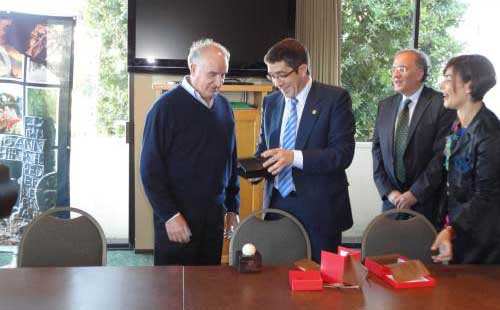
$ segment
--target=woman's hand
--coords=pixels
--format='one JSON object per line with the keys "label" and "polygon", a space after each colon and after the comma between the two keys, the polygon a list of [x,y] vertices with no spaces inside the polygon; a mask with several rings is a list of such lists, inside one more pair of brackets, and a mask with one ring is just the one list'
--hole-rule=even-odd
{"label": "woman's hand", "polygon": [[452,226],[448,226],[439,233],[436,238],[432,246],[431,245],[431,250],[439,250],[439,255],[432,256],[433,262],[446,262],[450,261],[453,257],[452,245],[451,241],[453,237],[454,233]]}

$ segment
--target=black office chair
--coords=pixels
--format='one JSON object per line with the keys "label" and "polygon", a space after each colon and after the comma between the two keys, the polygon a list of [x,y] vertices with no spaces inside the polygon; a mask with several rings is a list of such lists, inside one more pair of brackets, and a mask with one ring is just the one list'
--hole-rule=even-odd
{"label": "black office chair", "polygon": [[17,184],[10,180],[10,170],[8,166],[0,164],[0,219],[9,217],[16,202],[18,197],[18,193],[19,189]]}
{"label": "black office chair", "polygon": [[[56,267],[79,266],[101,266],[106,265],[106,239],[101,227],[94,218],[87,213],[76,208],[67,208],[60,207],[49,209],[38,217],[28,226],[21,239],[18,251],[18,267]],[[78,214],[78,217],[71,218],[67,215],[71,212]],[[54,216],[59,213],[59,217]]]}
{"label": "black office chair", "polygon": [[[235,231],[230,242],[229,253],[229,265],[234,266],[236,263],[236,252],[241,249],[246,243],[250,243],[254,244],[261,255],[263,265],[277,265],[288,264],[306,258],[311,258],[311,250],[309,238],[307,233],[300,222],[294,217],[285,211],[274,209],[267,209],[254,212],[240,222]],[[263,220],[259,217],[267,213],[277,214],[281,218],[274,220]]]}
{"label": "black office chair", "polygon": [[[410,259],[418,259],[425,263],[432,263],[430,248],[436,237],[437,233],[433,225],[422,215],[414,211],[405,209],[394,209],[385,212],[375,217],[369,224],[364,232],[361,246],[363,259],[368,256],[388,254],[400,254]],[[403,214],[410,216],[408,219],[395,219],[394,215]]]}

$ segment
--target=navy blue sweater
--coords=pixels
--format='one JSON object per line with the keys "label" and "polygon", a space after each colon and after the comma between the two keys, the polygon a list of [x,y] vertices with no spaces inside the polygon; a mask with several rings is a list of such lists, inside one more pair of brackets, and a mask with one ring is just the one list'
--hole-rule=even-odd
{"label": "navy blue sweater", "polygon": [[178,86],[160,96],[147,115],[144,129],[141,159],[141,177],[145,192],[157,216],[166,221],[178,212],[182,214],[196,212],[208,205],[223,204],[227,211],[239,213],[239,184],[236,172],[237,159],[234,116],[229,102],[221,95],[215,95],[213,106],[209,109],[197,100],[182,87]]}

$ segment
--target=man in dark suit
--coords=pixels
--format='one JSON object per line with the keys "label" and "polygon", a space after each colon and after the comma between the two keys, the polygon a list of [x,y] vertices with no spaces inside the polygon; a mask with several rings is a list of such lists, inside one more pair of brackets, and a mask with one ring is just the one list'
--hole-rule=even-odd
{"label": "man in dark suit", "polygon": [[385,99],[379,103],[378,112],[373,137],[372,151],[374,180],[383,202],[383,211],[395,208],[403,208],[412,209],[424,215],[436,225],[436,213],[443,194],[443,179],[442,175],[443,163],[443,153],[445,138],[455,117],[453,112],[444,108],[442,94],[424,85],[430,64],[428,56],[417,50],[402,50],[396,54],[390,71],[396,94]]}
{"label": "man in dark suit", "polygon": [[309,72],[308,51],[295,39],[285,39],[271,47],[264,58],[268,71],[268,77],[280,91],[267,96],[264,100],[259,144],[256,154],[266,158],[264,165],[274,177],[267,179],[264,195],[264,206],[284,210],[295,216],[304,226],[310,237],[313,259],[319,263],[321,249],[335,252],[341,241],[341,232],[351,227],[353,223],[348,192],[348,184],[345,170],[350,164],[353,158],[355,143],[354,139],[355,125],[350,96],[344,89],[312,81]]}

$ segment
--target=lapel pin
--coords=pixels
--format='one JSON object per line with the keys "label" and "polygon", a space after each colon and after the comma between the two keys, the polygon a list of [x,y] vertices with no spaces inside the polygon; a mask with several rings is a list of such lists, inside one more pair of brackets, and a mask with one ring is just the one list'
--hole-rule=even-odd
{"label": "lapel pin", "polygon": [[312,114],[315,115],[318,113],[316,109],[314,109],[313,111],[312,109]]}

